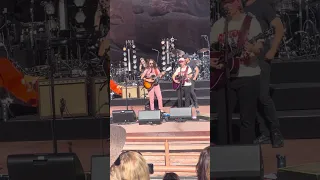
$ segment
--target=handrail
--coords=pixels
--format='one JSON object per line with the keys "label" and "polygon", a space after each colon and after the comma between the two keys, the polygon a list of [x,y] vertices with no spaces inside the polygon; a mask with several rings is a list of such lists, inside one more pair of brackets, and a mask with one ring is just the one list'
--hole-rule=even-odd
{"label": "handrail", "polygon": [[126,138],[127,143],[128,142],[133,142],[131,141],[138,142],[147,142],[152,140],[152,142],[158,141],[159,142],[163,141],[164,143],[164,153],[143,153],[144,156],[164,156],[165,158],[165,165],[163,166],[155,166],[154,169],[157,172],[182,172],[195,173],[195,165],[189,166],[172,166],[170,162],[170,156],[199,156],[201,152],[197,153],[193,153],[195,152],[189,153],[170,153],[170,149],[169,142],[184,141],[208,141],[208,147],[210,144],[210,136],[177,136],[179,137],[170,136],[164,137],[166,136],[152,136],[144,137],[140,136],[132,137],[134,136],[130,136]]}

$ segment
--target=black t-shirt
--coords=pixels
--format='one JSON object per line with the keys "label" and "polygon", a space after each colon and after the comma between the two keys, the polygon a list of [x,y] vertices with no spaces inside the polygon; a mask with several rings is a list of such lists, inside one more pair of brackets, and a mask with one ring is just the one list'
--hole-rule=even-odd
{"label": "black t-shirt", "polygon": [[189,61],[188,65],[191,69],[193,72],[197,66],[196,62],[194,60],[190,60],[190,63]]}
{"label": "black t-shirt", "polygon": [[[263,32],[271,28],[271,21],[275,19],[277,16],[275,9],[272,7],[271,3],[265,0],[256,0],[256,1],[251,4],[252,5],[247,6],[244,8],[245,12],[250,13],[256,17],[260,24],[262,31]],[[266,44],[265,49],[269,49],[270,47],[270,41],[266,41],[265,46]]]}

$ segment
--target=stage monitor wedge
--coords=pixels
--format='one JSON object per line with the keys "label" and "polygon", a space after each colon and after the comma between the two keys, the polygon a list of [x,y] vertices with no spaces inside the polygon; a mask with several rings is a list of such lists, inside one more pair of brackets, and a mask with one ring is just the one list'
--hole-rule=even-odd
{"label": "stage monitor wedge", "polygon": [[129,123],[136,122],[136,116],[135,111],[131,110],[116,110],[112,111],[112,121],[113,123],[117,123],[121,124],[122,123]]}
{"label": "stage monitor wedge", "polygon": [[100,156],[96,155],[98,156],[92,156],[91,161],[91,180],[104,180],[109,179],[110,175],[110,168],[109,170],[110,164],[110,157],[108,156]]}
{"label": "stage monitor wedge", "polygon": [[211,159],[211,178],[240,178],[254,180],[263,180],[264,172],[261,150],[260,145],[246,145],[238,146],[215,146],[211,147],[211,153],[210,151]]}
{"label": "stage monitor wedge", "polygon": [[192,108],[190,107],[182,107],[180,108],[170,108],[170,119],[181,118],[187,119],[191,119],[192,117]]}
{"label": "stage monitor wedge", "polygon": [[56,154],[35,154],[13,155],[9,155],[7,158],[8,173],[11,180],[85,180],[85,174],[79,159],[76,154],[72,153],[60,153]]}
{"label": "stage monitor wedge", "polygon": [[145,111],[139,111],[138,117],[139,125],[146,124],[161,124],[162,120],[161,115],[161,111],[159,110],[149,110]]}

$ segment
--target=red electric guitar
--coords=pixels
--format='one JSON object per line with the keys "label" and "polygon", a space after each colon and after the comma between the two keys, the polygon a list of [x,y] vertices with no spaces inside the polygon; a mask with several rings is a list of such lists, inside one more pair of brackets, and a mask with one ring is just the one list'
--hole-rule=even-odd
{"label": "red electric guitar", "polygon": [[[244,46],[241,46],[231,52],[228,52],[228,57],[227,55],[228,62],[228,66],[230,70],[230,74],[237,74],[240,66],[240,62],[241,58],[235,57],[240,54],[244,51]],[[214,68],[211,64],[210,71],[210,79],[211,89],[221,88],[220,87],[225,84],[225,79],[224,72],[225,74],[225,69],[218,69]],[[218,64],[224,64],[225,57],[224,55],[224,51],[219,51],[221,52],[211,52],[210,55],[211,62],[214,61],[218,61]],[[249,39],[249,43],[252,43],[260,39],[264,39],[271,36],[273,33],[273,29],[271,28],[264,32],[259,34],[251,39],[250,41]]]}

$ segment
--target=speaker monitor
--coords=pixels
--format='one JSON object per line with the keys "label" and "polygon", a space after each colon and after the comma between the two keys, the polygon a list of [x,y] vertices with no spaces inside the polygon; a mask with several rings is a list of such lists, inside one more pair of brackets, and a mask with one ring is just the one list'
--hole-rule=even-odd
{"label": "speaker monitor", "polygon": [[118,123],[135,122],[136,120],[136,115],[134,111],[132,110],[114,110],[116,111],[112,111],[112,115],[113,123]]}
{"label": "speaker monitor", "polygon": [[109,167],[110,161],[110,157],[106,156],[92,156],[91,161],[91,180],[104,180],[109,179],[110,175],[110,171]]}
{"label": "speaker monitor", "polygon": [[170,108],[170,118],[190,118],[191,120],[192,116],[192,108],[190,107],[184,107],[180,108]]}
{"label": "speaker monitor", "polygon": [[243,146],[217,146],[211,147],[211,153],[210,151],[211,159],[211,176],[214,178],[238,178],[259,180],[263,180],[263,165],[262,158],[261,149],[259,145],[245,145]]}
{"label": "speaker monitor", "polygon": [[85,180],[85,175],[81,164],[77,156],[73,153],[62,153],[60,154],[53,154],[39,155],[30,154],[22,155],[9,155],[7,159],[8,173],[11,180],[27,180],[25,179],[32,180]]}
{"label": "speaker monitor", "polygon": [[139,111],[138,118],[140,126],[142,124],[161,124],[161,111],[159,110],[151,110],[149,111]]}

